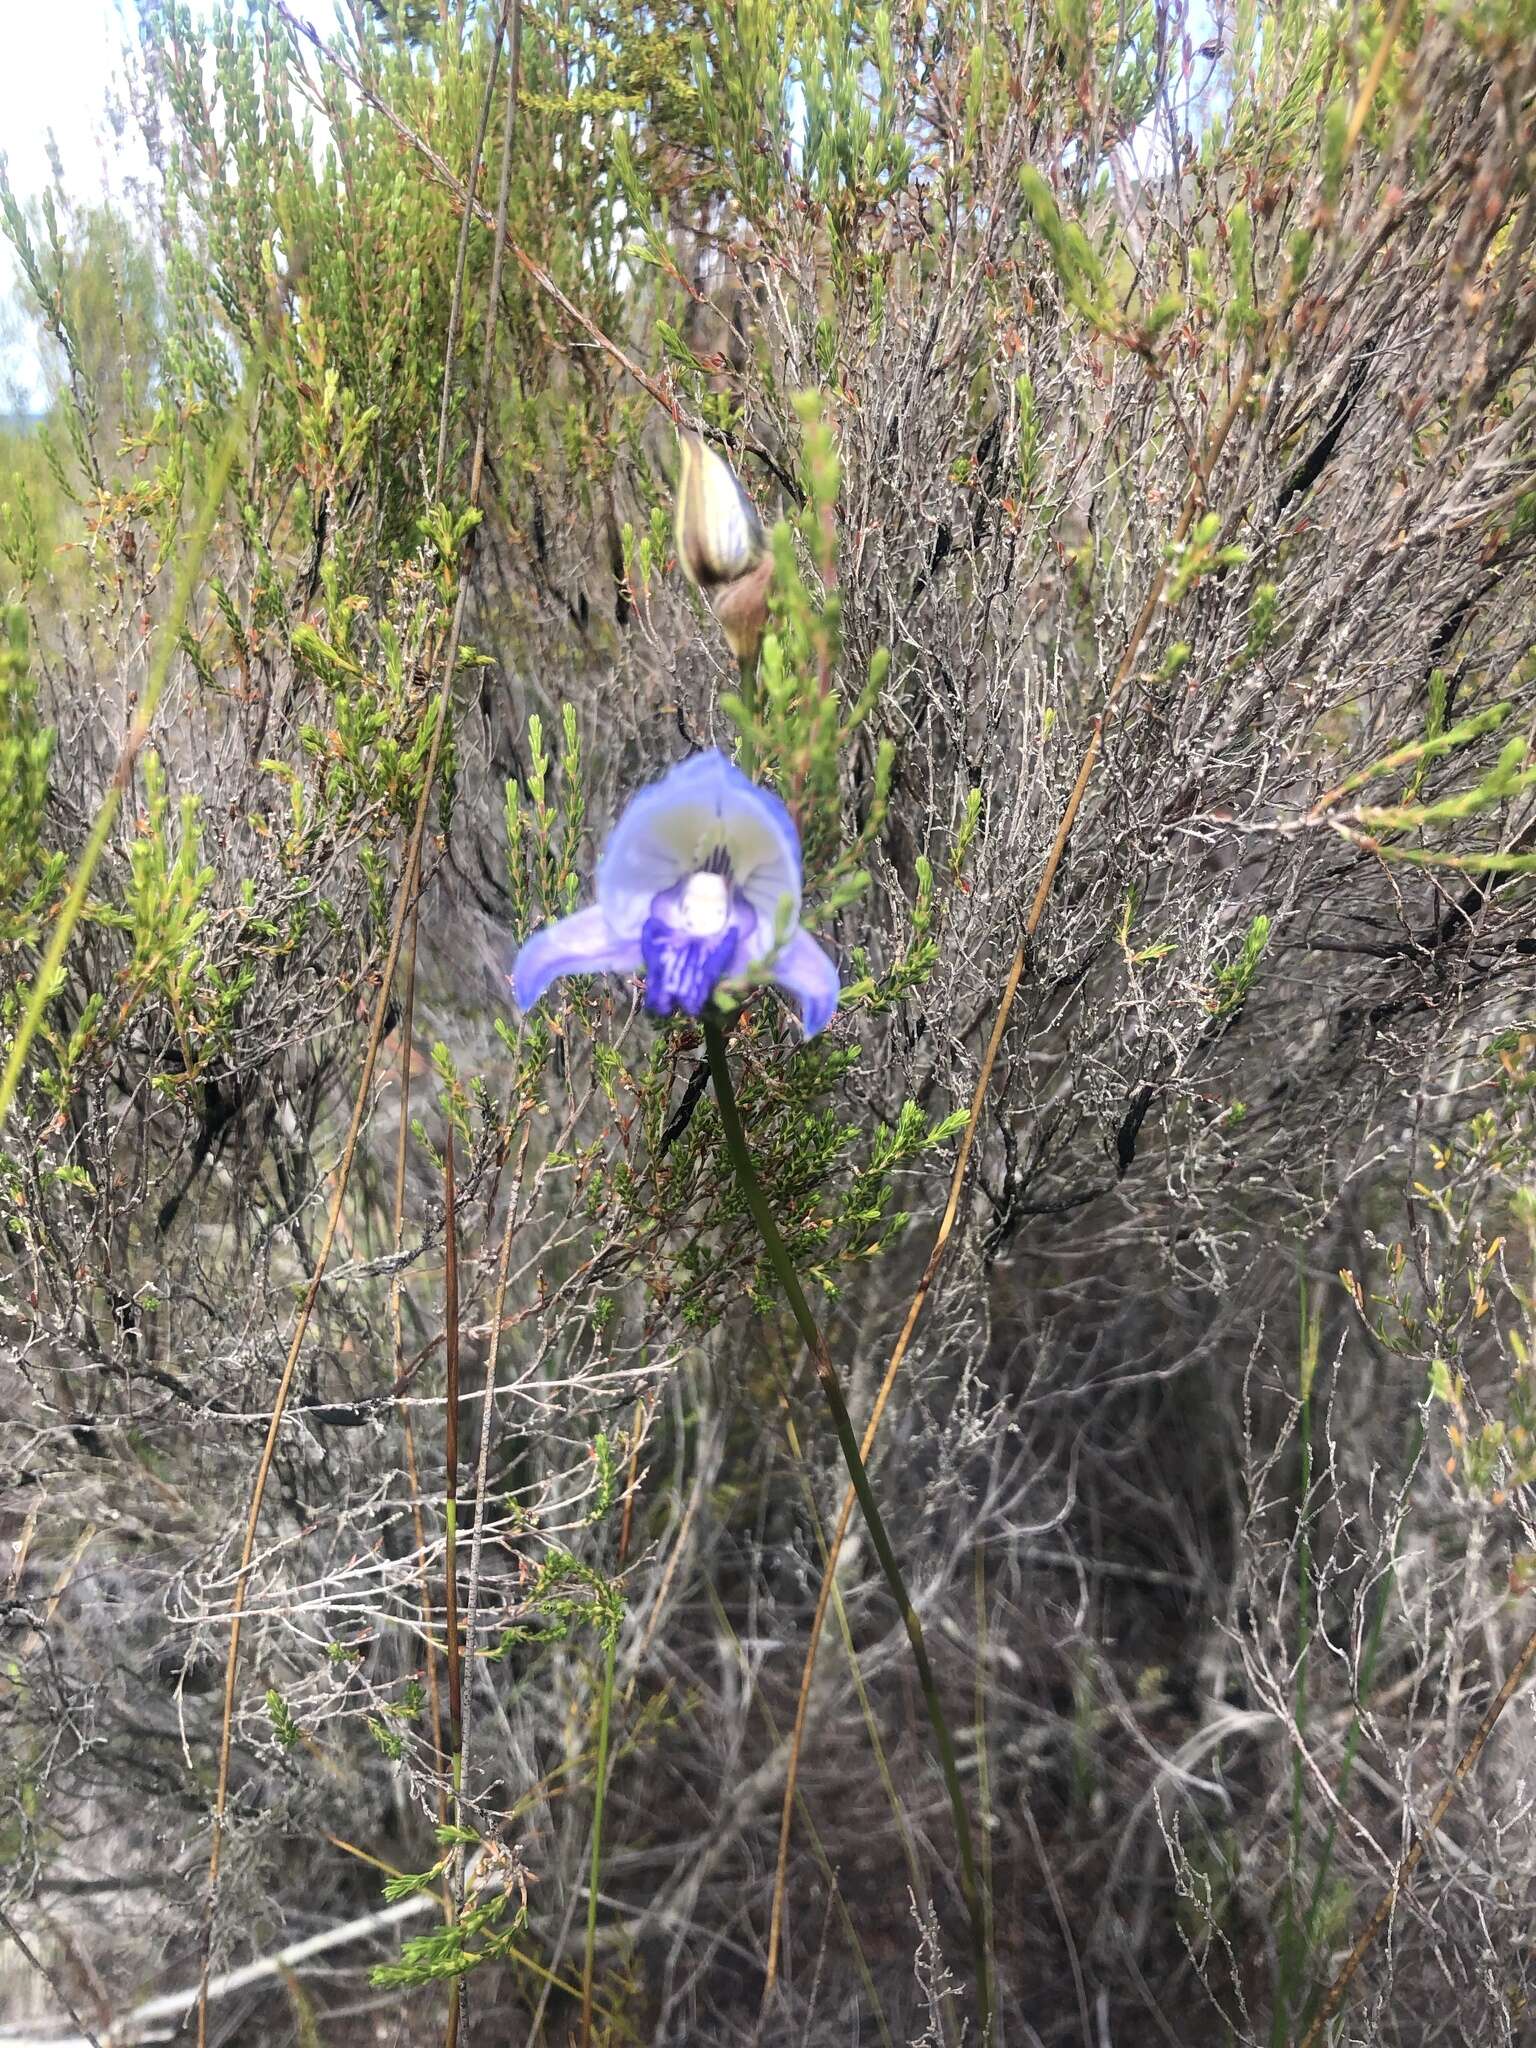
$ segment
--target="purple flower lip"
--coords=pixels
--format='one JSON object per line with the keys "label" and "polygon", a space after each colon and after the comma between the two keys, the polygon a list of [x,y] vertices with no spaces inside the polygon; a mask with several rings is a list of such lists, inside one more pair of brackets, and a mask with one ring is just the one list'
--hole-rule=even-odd
{"label": "purple flower lip", "polygon": [[535,932],[519,951],[509,976],[519,1009],[533,1008],[557,976],[569,973],[645,973],[647,1008],[655,1015],[700,1015],[721,983],[759,963],[797,1005],[806,1036],[820,1033],[835,1011],[840,991],[836,965],[816,940],[799,926],[803,868],[798,832],[784,805],[713,748],[680,763],[632,797],[610,835],[596,869],[596,903]]}
{"label": "purple flower lip", "polygon": [[641,950],[646,972],[646,1003],[653,1014],[664,1015],[676,1009],[697,1017],[719,981],[732,972],[743,945],[749,943],[756,926],[756,915],[745,897],[730,884],[728,860],[723,871],[707,865],[653,900],[651,913],[641,930]]}

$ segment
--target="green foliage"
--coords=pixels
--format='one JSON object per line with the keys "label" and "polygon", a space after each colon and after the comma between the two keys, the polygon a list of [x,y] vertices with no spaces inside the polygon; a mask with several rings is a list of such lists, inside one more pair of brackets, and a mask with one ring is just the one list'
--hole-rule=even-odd
{"label": "green foliage", "polygon": [[1237,544],[1217,545],[1222,522],[1219,513],[1204,513],[1195,523],[1186,541],[1170,544],[1168,553],[1170,572],[1164,601],[1170,609],[1179,605],[1198,580],[1216,571],[1241,565],[1247,558],[1247,548]]}
{"label": "green foliage", "polygon": [[619,1478],[615,1444],[606,1431],[599,1431],[593,1439],[592,1454],[595,1476],[594,1495],[585,1517],[588,1527],[604,1520],[612,1507],[618,1490]]}
{"label": "green foliage", "polygon": [[39,459],[41,449],[35,435],[19,436],[10,431],[0,430],[0,478],[5,478],[6,495],[0,499],[0,555],[16,572],[18,590],[24,593],[36,582],[47,551],[37,505],[40,496],[46,504],[56,493],[56,487]]}
{"label": "green foliage", "polygon": [[1462,1129],[1428,1142],[1426,1170],[1414,1187],[1417,1212],[1425,1218],[1424,1237],[1413,1263],[1401,1239],[1389,1248],[1383,1283],[1369,1294],[1353,1271],[1341,1276],[1374,1337],[1397,1357],[1418,1362],[1445,1436],[1445,1471],[1471,1499],[1500,1507],[1519,1489],[1536,1484],[1536,1357],[1530,1334],[1536,1313],[1536,1091],[1536,1034],[1527,1028],[1503,1033],[1484,1049],[1481,1064],[1485,1105]]}
{"label": "green foliage", "polygon": [[302,1732],[290,1709],[277,1688],[269,1688],[266,1695],[266,1707],[268,1718],[272,1726],[274,1738],[283,1750],[290,1750],[298,1744]]}
{"label": "green foliage", "polygon": [[1242,654],[1245,660],[1252,660],[1262,653],[1274,637],[1278,624],[1279,586],[1271,582],[1264,582],[1256,586],[1251,604],[1248,637]]}
{"label": "green foliage", "polygon": [[[483,1964],[518,1957],[515,1939],[527,1922],[527,1903],[522,1895],[508,1920],[516,1881],[515,1872],[500,1883],[485,1882],[449,1923],[406,1941],[397,1961],[376,1966],[370,1979],[377,1989],[406,1989],[456,1978]],[[494,1844],[485,1844],[471,1828],[441,1824],[433,1832],[445,1851],[426,1871],[398,1874],[385,1885],[385,1898],[393,1902],[417,1896],[439,1886],[463,1850],[481,1851],[493,1871],[503,1859]]]}
{"label": "green foliage", "polygon": [[[872,799],[865,825],[856,838],[844,842],[839,821],[842,761],[878,704],[891,667],[887,651],[876,652],[859,693],[845,704],[836,686],[842,655],[841,607],[835,580],[839,467],[834,436],[814,393],[796,401],[803,429],[804,508],[793,522],[780,522],[773,531],[772,629],[765,638],[752,690],[723,695],[722,708],[742,733],[745,757],[766,771],[800,821],[807,870],[828,913],[854,899],[864,885],[858,867],[883,827],[895,757],[893,744],[882,741],[875,753]],[[810,576],[802,569],[802,554],[812,565]]]}
{"label": "green foliage", "polygon": [[453,1923],[406,1941],[396,1962],[375,1966],[370,1981],[379,1989],[405,1989],[451,1979],[485,1963],[516,1957],[515,1939],[526,1922],[526,1907],[519,1906],[509,1924],[503,1925],[510,1901],[506,1892],[497,1892],[467,1908]]}
{"label": "green foliage", "polygon": [[591,1626],[604,1646],[615,1640],[624,1616],[623,1596],[617,1586],[592,1567],[564,1550],[552,1549],[545,1557],[523,1602],[529,1619],[502,1632],[497,1648],[487,1655],[504,1658],[517,1644],[565,1642],[576,1628]]}
{"label": "green foliage", "polygon": [[131,977],[143,987],[161,992],[172,1007],[185,1006],[188,991],[202,964],[202,955],[194,943],[210,915],[203,901],[216,872],[201,861],[200,799],[190,794],[180,800],[175,848],[167,828],[170,806],[159,756],[151,749],[142,760],[147,804],[130,851],[130,872],[123,915],[133,948]]}
{"label": "green foliage", "polygon": [[[738,1096],[756,1167],[801,1280],[835,1299],[844,1277],[891,1245],[909,1219],[896,1205],[896,1177],[923,1154],[946,1145],[965,1121],[961,1113],[929,1119],[913,1102],[904,1103],[894,1124],[867,1132],[829,1106],[838,1080],[857,1059],[857,1052],[810,1048],[792,1061],[753,1057],[759,1034],[744,1022],[733,1036],[739,1057]],[[700,1228],[676,1246],[664,1283],[660,1273],[653,1284],[682,1292],[685,1315],[702,1330],[724,1314],[727,1301],[711,1283],[719,1275],[718,1232],[738,1257],[749,1257],[749,1296],[760,1313],[778,1312],[778,1288],[761,1255],[744,1202],[732,1182],[715,1171],[720,1141],[714,1105],[700,1104],[683,1136],[675,1140],[656,1183],[656,1196],[669,1206],[690,1194],[707,1202]]]}
{"label": "green foliage", "polygon": [[404,1735],[377,1716],[369,1716],[366,1725],[380,1752],[389,1762],[398,1763],[404,1759],[406,1743]]}
{"label": "green foliage", "polygon": [[[1359,824],[1370,831],[1422,830],[1479,815],[1536,784],[1536,768],[1524,766],[1530,750],[1527,740],[1516,738],[1506,744],[1493,767],[1472,787],[1446,795],[1433,803],[1359,807],[1354,815]],[[1426,750],[1436,743],[1427,741]]]}
{"label": "green foliage", "polygon": [[1246,1002],[1270,938],[1270,920],[1261,912],[1248,927],[1236,959],[1217,973],[1217,991],[1210,1001],[1210,1015],[1227,1019]]}
{"label": "green foliage", "polygon": [[1058,277],[1070,303],[1089,323],[1113,332],[1117,322],[1100,259],[1081,226],[1063,216],[1051,187],[1041,172],[1031,164],[1021,174],[1021,188],[1036,227],[1047,246]]}
{"label": "green foliage", "polygon": [[1350,775],[1331,795],[1330,801],[1352,794],[1382,776],[1394,775],[1407,767],[1413,767],[1416,772],[1444,756],[1455,752],[1496,731],[1505,723],[1513,707],[1507,699],[1488,706],[1448,730],[1443,729],[1443,692],[1440,719],[1441,728],[1421,741],[1407,743]]}
{"label": "green foliage", "polygon": [[1404,835],[1437,834],[1466,821],[1489,817],[1536,785],[1536,766],[1531,766],[1531,742],[1518,736],[1505,742],[1494,762],[1472,780],[1429,801],[1358,805],[1346,811],[1339,808],[1341,801],[1381,777],[1412,769],[1408,795],[1422,792],[1431,764],[1456,755],[1456,766],[1467,768],[1476,742],[1500,729],[1512,710],[1511,700],[1501,700],[1446,729],[1444,723],[1447,691],[1443,675],[1438,684],[1431,675],[1426,738],[1398,748],[1356,772],[1321,799],[1314,815],[1382,858],[1399,864],[1502,877],[1536,872],[1536,855],[1515,846],[1486,850],[1465,850],[1438,845],[1403,845]]}
{"label": "green foliage", "polygon": [[63,854],[44,855],[41,841],[49,790],[49,768],[54,742],[53,732],[40,724],[36,710],[36,685],[30,671],[25,613],[18,607],[0,609],[0,945],[37,942],[42,910],[57,892],[67,865]]}
{"label": "green foliage", "polygon": [[584,881],[586,797],[583,780],[581,741],[574,707],[566,703],[561,710],[560,802],[553,802],[550,775],[554,760],[546,748],[542,718],[533,713],[528,728],[527,810],[516,781],[506,783],[504,816],[515,929],[521,936],[543,919],[573,910]]}
{"label": "green foliage", "polygon": [[1227,1019],[1243,1004],[1253,985],[1271,934],[1271,919],[1260,913],[1251,921],[1236,959],[1218,971],[1216,992],[1210,1004],[1213,1017]]}
{"label": "green foliage", "polygon": [[805,184],[826,222],[834,276],[857,273],[875,291],[879,281],[867,238],[861,232],[868,218],[904,186],[912,167],[913,155],[901,131],[904,120],[904,82],[898,74],[889,13],[883,5],[870,10],[806,7],[798,54],[798,76],[804,98],[805,130],[802,148]]}

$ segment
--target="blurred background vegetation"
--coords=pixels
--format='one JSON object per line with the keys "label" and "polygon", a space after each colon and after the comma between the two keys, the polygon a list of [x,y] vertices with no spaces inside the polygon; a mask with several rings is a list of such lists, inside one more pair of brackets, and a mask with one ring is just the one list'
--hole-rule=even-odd
{"label": "blurred background vegetation", "polygon": [[[121,86],[150,168],[122,194],[0,192],[43,408],[0,420],[0,1851],[0,2041],[701,2041],[955,2043],[980,2036],[955,1837],[899,1622],[855,1520],[809,1667],[843,1474],[795,1335],[724,1165],[696,1027],[645,1019],[631,984],[574,982],[519,1019],[504,976],[520,937],[576,902],[624,796],[696,746],[741,738],[801,819],[810,903],[844,973],[840,1016],[813,1046],[758,992],[732,1032],[750,1141],[862,1423],[935,1246],[963,1127],[975,1145],[870,1462],[934,1652],[979,1841],[999,2044],[1516,2043],[1530,2028],[1536,1718],[1520,1683],[1447,1813],[1434,1802],[1536,1626],[1536,638],[1536,11],[1530,1],[931,0],[933,4],[346,0],[318,34],[270,0],[142,0]],[[676,571],[670,522],[679,428],[704,432],[776,527],[772,631],[751,716],[716,621]],[[1418,1835],[1426,1851],[1334,2016],[1324,1993]]]}

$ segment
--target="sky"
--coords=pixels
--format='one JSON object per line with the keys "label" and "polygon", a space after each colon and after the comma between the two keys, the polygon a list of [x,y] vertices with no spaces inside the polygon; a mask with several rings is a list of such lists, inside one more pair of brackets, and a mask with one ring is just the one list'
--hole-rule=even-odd
{"label": "sky", "polygon": [[98,132],[107,92],[125,36],[124,20],[114,0],[0,0],[0,44],[6,59],[0,66],[0,143],[17,196],[35,195],[49,177],[45,140],[50,129],[55,133],[71,185],[99,182],[105,153]]}
{"label": "sky", "polygon": [[[12,186],[21,201],[38,196],[51,177],[47,145],[51,134],[59,152],[66,190],[82,200],[98,196],[145,168],[145,158],[132,123],[119,140],[105,117],[107,102],[121,76],[123,47],[137,45],[135,0],[0,0],[0,154],[5,157]],[[0,319],[0,414],[9,409],[11,388],[19,385],[24,403],[35,403],[40,395],[39,369],[30,342],[17,343]],[[332,0],[289,0],[293,11],[323,27],[334,19]],[[0,239],[0,301],[9,301],[17,283],[9,244]],[[208,13],[210,0],[192,0],[195,8]]]}

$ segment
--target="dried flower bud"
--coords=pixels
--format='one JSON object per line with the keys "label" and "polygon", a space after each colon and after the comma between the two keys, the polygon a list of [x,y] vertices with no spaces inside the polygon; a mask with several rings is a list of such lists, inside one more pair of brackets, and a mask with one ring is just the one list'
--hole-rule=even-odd
{"label": "dried flower bud", "polygon": [[758,514],[729,464],[697,436],[686,432],[680,433],[681,464],[676,507],[676,539],[679,560],[686,574],[702,590],[710,594],[752,572],[766,556],[766,542]]}
{"label": "dried flower bud", "polygon": [[773,574],[773,557],[766,551],[753,569],[715,592],[710,601],[733,654],[740,663],[756,661],[767,624],[768,596]]}

